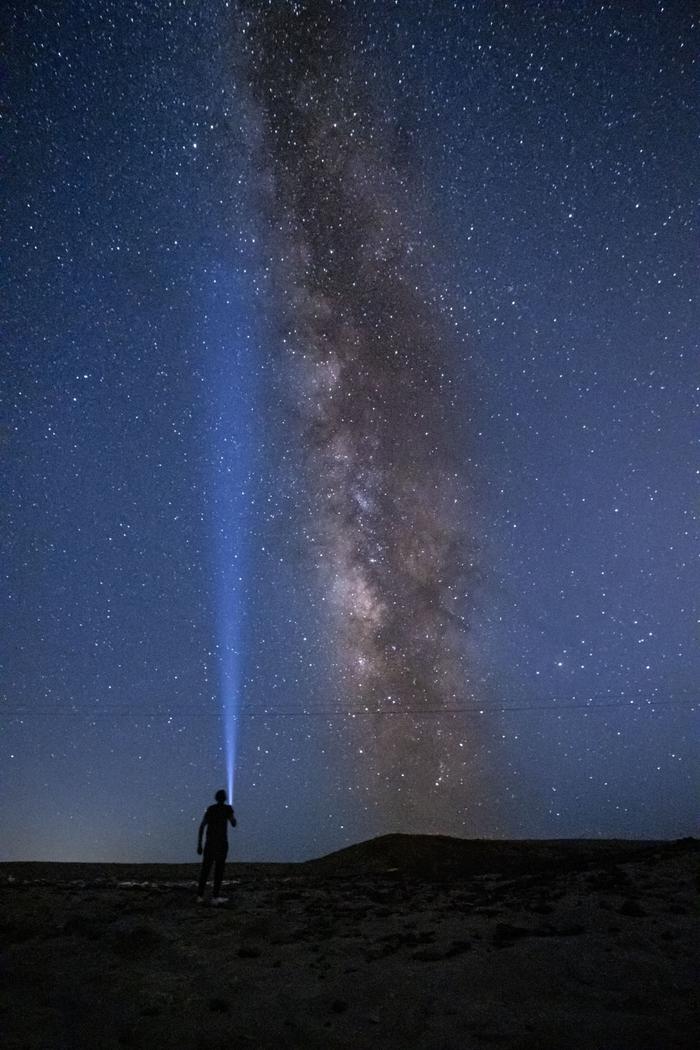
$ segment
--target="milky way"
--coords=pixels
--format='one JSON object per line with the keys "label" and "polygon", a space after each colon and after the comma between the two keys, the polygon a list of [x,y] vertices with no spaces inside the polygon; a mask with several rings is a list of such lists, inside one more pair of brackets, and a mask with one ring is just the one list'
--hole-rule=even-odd
{"label": "milky way", "polygon": [[[297,10],[250,10],[241,38],[252,95],[264,133],[260,160],[267,176],[260,204],[269,220],[262,236],[269,244],[279,330],[279,349],[294,383],[316,530],[309,536],[335,621],[328,626],[338,645],[338,697],[347,708],[436,713],[464,700],[468,685],[465,649],[471,568],[459,461],[454,453],[458,422],[454,409],[454,339],[435,302],[430,282],[430,260],[422,243],[420,192],[403,164],[399,128],[376,101],[380,83],[366,54],[351,44],[340,4],[320,3]],[[406,716],[365,720],[363,733],[375,786],[403,810],[433,795],[452,779],[458,794],[464,782],[452,729],[441,719]]]}

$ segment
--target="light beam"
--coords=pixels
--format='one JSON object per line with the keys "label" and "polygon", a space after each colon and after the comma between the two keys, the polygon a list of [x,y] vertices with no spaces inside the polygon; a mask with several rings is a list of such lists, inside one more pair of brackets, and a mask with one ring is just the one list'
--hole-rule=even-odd
{"label": "light beam", "polygon": [[255,397],[254,339],[245,314],[246,290],[239,285],[235,277],[218,270],[213,280],[208,313],[207,368],[213,414],[209,424],[210,456],[209,518],[212,530],[212,558],[216,627],[216,654],[219,701],[221,706],[227,794],[233,802],[238,748],[238,731],[243,685],[246,582],[248,576],[250,516],[254,457]]}

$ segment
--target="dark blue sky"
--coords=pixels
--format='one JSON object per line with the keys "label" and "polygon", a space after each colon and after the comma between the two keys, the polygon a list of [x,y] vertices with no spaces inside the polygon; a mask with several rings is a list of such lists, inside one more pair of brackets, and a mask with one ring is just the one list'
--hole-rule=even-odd
{"label": "dark blue sky", "polygon": [[685,4],[208,3],[108,3],[12,4],[2,115],[4,154],[10,158],[3,214],[6,275],[1,395],[3,588],[0,599],[2,859],[183,860],[193,857],[197,822],[226,773],[222,709],[237,709],[236,854],[246,859],[302,859],[392,829],[484,836],[677,836],[694,830],[693,766],[697,761],[697,530],[691,494],[698,475],[693,414],[697,396],[697,25]]}

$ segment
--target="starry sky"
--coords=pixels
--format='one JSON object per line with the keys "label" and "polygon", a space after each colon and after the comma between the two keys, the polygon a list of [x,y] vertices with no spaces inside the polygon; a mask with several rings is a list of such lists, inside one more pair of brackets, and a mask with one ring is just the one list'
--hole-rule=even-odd
{"label": "starry sky", "polygon": [[195,861],[196,824],[233,765],[238,823],[232,857],[299,861],[390,830],[493,837],[676,837],[695,830],[693,766],[698,760],[696,555],[697,251],[697,22],[684,2],[431,3],[400,0],[207,1],[63,0],[10,4],[1,121],[6,168],[2,223],[6,270],[1,368],[0,860]]}

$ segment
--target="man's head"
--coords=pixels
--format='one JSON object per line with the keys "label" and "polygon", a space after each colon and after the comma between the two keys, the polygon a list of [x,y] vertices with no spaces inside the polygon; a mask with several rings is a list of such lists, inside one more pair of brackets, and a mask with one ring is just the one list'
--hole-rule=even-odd
{"label": "man's head", "polygon": [[226,791],[220,788],[215,795],[215,800],[220,803],[225,802],[227,797]]}

